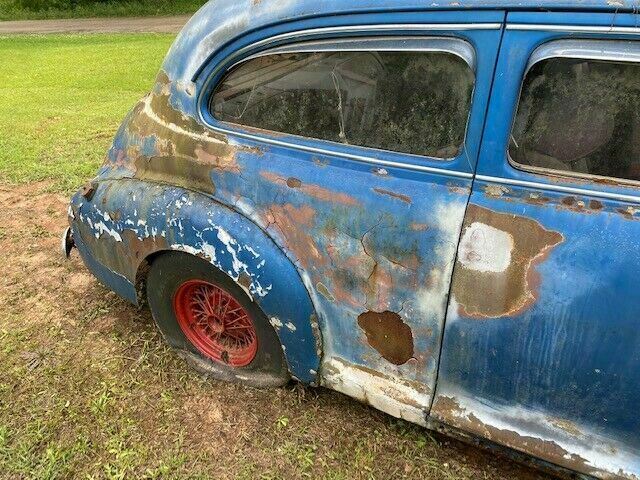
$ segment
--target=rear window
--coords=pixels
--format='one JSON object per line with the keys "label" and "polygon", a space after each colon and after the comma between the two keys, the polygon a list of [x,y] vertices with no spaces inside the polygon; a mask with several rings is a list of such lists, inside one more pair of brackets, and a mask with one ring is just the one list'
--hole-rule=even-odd
{"label": "rear window", "polygon": [[628,180],[640,180],[640,65],[634,63],[562,58],[552,58],[535,63],[526,76],[510,143],[509,151],[511,159],[519,165],[573,173],[609,177]]}
{"label": "rear window", "polygon": [[211,98],[210,111],[216,119],[255,128],[347,144],[441,158],[452,158],[458,155],[463,145],[474,83],[474,74],[466,61],[454,54],[445,52],[381,51],[352,52],[346,51],[329,51],[310,53],[281,53],[250,59],[228,73]]}

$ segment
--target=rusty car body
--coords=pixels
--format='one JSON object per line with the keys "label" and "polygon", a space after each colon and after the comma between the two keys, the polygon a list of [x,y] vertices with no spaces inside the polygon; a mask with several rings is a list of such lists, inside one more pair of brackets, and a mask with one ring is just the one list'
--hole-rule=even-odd
{"label": "rusty car body", "polygon": [[[213,0],[190,20],[169,51],[152,91],[127,115],[97,176],[73,197],[69,210],[70,230],[63,239],[67,253],[74,242],[89,270],[108,287],[135,304],[143,300],[148,272],[170,251],[197,258],[224,275],[268,319],[281,347],[288,375],[305,384],[327,386],[407,421],[485,440],[535,457],[558,469],[601,478],[640,479],[640,296],[637,285],[640,268],[640,141],[638,70],[640,63],[640,18],[629,0],[536,1],[296,0]],[[353,111],[381,100],[375,89],[399,52],[416,56],[422,82],[444,55],[459,74],[431,85],[431,92],[403,92],[435,99],[441,86],[469,92],[458,100],[461,143],[420,151],[387,148],[377,131],[360,142],[348,142],[356,127],[344,124],[346,102]],[[239,98],[258,113],[266,82],[273,93],[286,90],[312,62],[319,74],[305,76],[314,112],[326,94],[341,124],[332,138],[252,124],[221,117],[230,99]],[[177,346],[193,363],[222,377],[258,385],[271,383],[245,373],[250,357],[202,356],[202,349]],[[430,129],[403,124],[389,140],[435,138]],[[343,66],[353,58],[348,52],[374,52],[349,70]],[[307,98],[289,90],[277,102]],[[417,77],[409,68],[401,83]],[[277,122],[267,111],[260,122]],[[545,90],[541,84],[567,81]],[[232,366],[221,373],[220,362]]]}

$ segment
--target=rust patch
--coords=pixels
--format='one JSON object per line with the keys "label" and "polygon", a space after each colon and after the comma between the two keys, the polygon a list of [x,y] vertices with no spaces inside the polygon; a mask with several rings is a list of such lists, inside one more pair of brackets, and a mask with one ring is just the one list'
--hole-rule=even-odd
{"label": "rust patch", "polygon": [[467,186],[457,185],[452,183],[448,183],[447,188],[450,193],[457,194],[461,194],[465,195],[469,194],[470,190],[471,189]]}
{"label": "rust patch", "polygon": [[124,229],[121,234],[122,241],[117,241],[108,235],[101,235],[98,239],[94,236],[93,231],[83,222],[78,222],[77,226],[83,243],[88,247],[99,262],[112,271],[122,273],[130,282],[135,283],[139,266],[147,256],[155,252],[168,249],[167,240],[161,236],[151,236],[140,239],[134,230]]}
{"label": "rust patch", "polygon": [[149,157],[139,156],[135,163],[136,169],[135,178],[162,183],[168,183],[184,187],[192,190],[196,190],[212,194],[215,193],[215,186],[212,181],[211,174],[213,166],[193,159],[181,157]]}
{"label": "rust patch", "polygon": [[342,204],[350,206],[355,206],[359,204],[357,200],[351,196],[344,193],[341,193],[326,189],[317,185],[304,185],[299,189],[304,193],[322,201]]}
{"label": "rust patch", "polygon": [[507,187],[500,185],[490,184],[485,186],[484,191],[487,196],[499,198],[508,193],[509,193],[509,189]]}
{"label": "rust patch", "polygon": [[413,334],[410,327],[404,323],[401,317],[397,313],[386,311],[381,313],[369,311],[359,315],[358,320],[358,324],[365,332],[369,345],[381,354],[383,358],[396,365],[401,365],[413,358],[414,352]]}
{"label": "rust patch", "polygon": [[285,245],[296,257],[303,267],[307,268],[312,265],[323,265],[325,260],[320,251],[313,238],[309,233],[315,221],[315,210],[308,205],[304,205],[298,208],[290,204],[283,205],[274,205],[270,207],[266,213],[267,220],[269,224],[277,226],[284,240]]}
{"label": "rust patch", "polygon": [[248,290],[252,284],[252,280],[250,276],[244,272],[242,272],[239,276],[237,283],[241,286]]}
{"label": "rust patch", "polygon": [[[347,194],[330,190],[320,186],[311,184],[304,184],[298,179],[286,178],[271,172],[264,171],[259,174],[264,178],[273,183],[282,184],[298,189],[301,192],[309,196],[325,202],[336,203],[351,206],[359,205],[359,202],[353,197]],[[300,185],[296,187],[292,187],[289,184],[292,179],[295,186],[299,181]]]}
{"label": "rust patch", "polygon": [[428,224],[422,223],[418,223],[414,222],[410,224],[410,229],[414,231],[425,231],[429,229]]}
{"label": "rust patch", "polygon": [[585,201],[576,198],[572,196],[568,196],[561,199],[559,207],[567,209],[576,212],[591,213],[585,210],[586,205]]}
{"label": "rust patch", "polygon": [[367,299],[367,305],[371,305],[376,309],[382,309],[390,304],[393,287],[393,278],[390,272],[383,268],[377,261],[374,265],[363,289]]}
{"label": "rust patch", "polygon": [[106,164],[112,167],[125,167],[133,170],[135,178],[171,184],[212,194],[215,190],[211,176],[213,170],[228,171],[238,173],[242,172],[236,160],[236,153],[244,151],[259,155],[263,152],[254,148],[238,147],[229,145],[224,135],[217,134],[209,131],[194,118],[184,114],[172,106],[170,99],[171,95],[170,81],[164,72],[160,72],[152,93],[134,107],[126,126],[130,145],[125,151],[118,151],[112,160],[107,159]]}
{"label": "rust patch", "polygon": [[622,215],[625,219],[629,220],[633,220],[635,215],[639,211],[634,207],[630,206],[625,209],[626,208],[621,208],[617,209],[617,212]]}
{"label": "rust patch", "polygon": [[494,318],[519,315],[535,302],[540,279],[535,267],[545,259],[552,249],[563,241],[563,236],[558,232],[548,230],[535,220],[517,215],[498,213],[476,205],[469,204],[463,237],[462,249],[465,235],[472,224],[485,226],[488,232],[496,232],[496,238],[506,238],[510,243],[510,252],[498,252],[499,248],[509,248],[506,241],[499,247],[490,239],[483,235],[471,235],[467,241],[465,258],[458,258],[454,279],[453,294],[459,305],[459,313],[468,317],[483,318]]}
{"label": "rust patch", "polygon": [[432,409],[432,416],[454,427],[488,439],[492,441],[543,459],[572,470],[592,475],[602,473],[590,466],[588,461],[580,456],[569,452],[555,442],[531,436],[522,435],[515,431],[506,429],[500,429],[494,426],[482,422],[478,417],[461,406],[455,398],[444,396],[437,396]]}
{"label": "rust patch", "polygon": [[530,193],[527,197],[525,201],[529,204],[539,206],[548,204],[552,200],[548,197],[540,196],[541,195],[534,193]]}
{"label": "rust patch", "polygon": [[303,185],[302,184],[301,180],[298,179],[293,177],[289,177],[286,181],[287,186],[291,188],[299,188]]}
{"label": "rust patch", "polygon": [[591,180],[583,180],[583,183],[591,183],[610,186],[626,186],[621,182],[615,179],[609,178],[595,178]]}
{"label": "rust patch", "polygon": [[360,308],[367,302],[362,291],[364,287],[362,278],[346,268],[342,269],[336,268],[328,272],[330,284],[332,288],[331,295],[335,302],[355,308]]}
{"label": "rust patch", "polygon": [[88,182],[83,186],[81,194],[86,200],[91,201],[95,193],[96,189],[96,185],[92,182]]}
{"label": "rust patch", "polygon": [[123,254],[130,259],[130,263],[134,266],[136,270],[141,261],[145,259],[150,254],[168,248],[167,242],[165,238],[161,236],[151,236],[140,239],[134,231],[128,229],[123,231],[121,235],[124,243]]}
{"label": "rust patch", "polygon": [[409,196],[388,190],[380,188],[373,188],[374,192],[375,192],[381,195],[385,195],[396,199],[408,204],[411,204],[412,202],[411,198]]}
{"label": "rust patch", "polygon": [[603,209],[604,207],[603,203],[597,200],[590,200],[589,204],[589,208],[592,210],[594,210],[598,211]]}
{"label": "rust patch", "polygon": [[[209,166],[214,169],[239,173],[242,171],[236,161],[235,152],[225,152],[221,155],[218,147],[212,152],[201,145],[196,145],[194,150],[195,158],[199,163]],[[252,150],[249,150],[253,153],[257,153]]]}

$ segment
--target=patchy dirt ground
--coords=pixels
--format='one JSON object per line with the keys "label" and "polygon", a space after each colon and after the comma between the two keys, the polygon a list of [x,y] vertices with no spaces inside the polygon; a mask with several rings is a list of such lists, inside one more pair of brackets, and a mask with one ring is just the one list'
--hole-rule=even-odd
{"label": "patchy dirt ground", "polygon": [[88,33],[148,32],[169,33],[178,33],[189,19],[191,15],[183,15],[179,16],[127,18],[92,18],[70,19],[34,20],[0,21],[0,35],[9,34],[26,34],[71,33]]}
{"label": "patchy dirt ground", "polygon": [[101,286],[86,270],[75,252],[71,261],[65,263],[59,253],[59,235],[66,224],[66,196],[49,192],[47,182],[18,186],[0,185],[0,372],[0,478],[207,478],[286,479],[309,478],[340,479],[408,478],[435,479],[544,479],[549,477],[508,460],[392,418],[334,392],[297,386],[279,390],[263,391],[207,380],[190,371],[162,342],[147,310],[138,311]]}

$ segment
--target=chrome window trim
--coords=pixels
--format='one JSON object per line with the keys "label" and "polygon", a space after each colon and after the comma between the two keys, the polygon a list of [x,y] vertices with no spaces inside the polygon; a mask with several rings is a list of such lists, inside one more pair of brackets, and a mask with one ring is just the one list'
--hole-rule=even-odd
{"label": "chrome window trim", "polygon": [[[292,40],[304,41],[306,37],[341,34],[380,33],[394,31],[429,32],[438,31],[458,31],[481,30],[498,30],[502,28],[503,23],[455,23],[429,24],[422,23],[418,24],[388,24],[356,25],[332,27],[322,27],[311,29],[299,30],[276,35],[251,44],[241,48],[231,54],[227,59],[228,60],[237,58],[254,49],[263,47],[283,41]],[[205,89],[211,79],[220,70],[217,67],[209,76],[205,84]],[[195,75],[192,81],[196,81]]]}
{"label": "chrome window trim", "polygon": [[341,38],[336,39],[302,42],[266,50],[246,58],[238,63],[243,63],[259,57],[278,54],[347,51],[352,52],[371,51],[398,52],[402,51],[421,52],[440,52],[452,54],[464,60],[475,73],[476,67],[476,53],[472,45],[468,42],[459,38],[432,36],[391,36],[387,37]]}
{"label": "chrome window trim", "polygon": [[370,33],[396,31],[412,31],[416,32],[447,31],[484,30],[497,30],[502,28],[502,23],[444,23],[440,24],[436,23],[432,24],[419,23],[413,24],[409,23],[407,24],[385,24],[357,25],[330,27],[322,27],[289,32],[273,36],[244,47],[235,52],[234,56],[242,54],[249,50],[284,40],[297,39],[301,39],[318,35],[329,35],[347,33]]}
{"label": "chrome window trim", "polygon": [[623,186],[634,187],[640,187],[640,181],[620,178],[616,177],[610,177],[585,173],[567,171],[541,167],[522,165],[512,160],[509,154],[508,156],[510,162],[517,170],[526,171],[531,173],[540,174],[557,177],[563,177],[569,180],[572,179],[591,181],[595,183],[604,181]]}
{"label": "chrome window trim", "polygon": [[[473,173],[415,164],[379,159],[374,157],[363,155],[359,155],[342,152],[305,145],[295,144],[269,137],[247,133],[221,127],[207,126],[220,133],[247,139],[254,141],[287,148],[292,148],[314,154],[329,156],[385,167],[400,168],[408,170],[431,173],[453,177],[471,179],[474,177]],[[404,155],[413,156],[420,159],[430,157],[425,157],[408,154],[401,154]],[[375,150],[381,152],[386,152],[383,150]]]}
{"label": "chrome window trim", "polygon": [[584,40],[569,39],[549,42],[538,47],[533,53],[530,58],[526,71],[527,74],[532,66],[541,61],[553,58],[565,58],[591,60],[624,62],[635,63],[640,63],[640,43],[634,41],[624,40],[615,41],[607,40]]}
{"label": "chrome window trim", "polygon": [[640,204],[640,196],[629,195],[585,189],[573,187],[569,187],[553,184],[548,184],[537,182],[498,177],[477,174],[475,178],[477,180],[509,186],[515,186],[536,189],[553,192],[559,192],[589,197],[594,197]]}
{"label": "chrome window trim", "polygon": [[603,26],[587,26],[565,25],[530,24],[529,24],[507,24],[505,28],[508,30],[533,31],[544,31],[586,33],[609,34],[640,34],[640,27]]}
{"label": "chrome window trim", "polygon": [[[212,81],[224,68],[219,65],[209,75],[203,86],[198,101],[198,116],[206,127],[216,132],[264,143],[308,152],[378,165],[469,179],[474,178],[474,173],[416,164],[383,160],[371,156],[354,154],[293,143],[268,137],[270,131],[265,131],[265,135],[256,135],[214,125],[208,122],[203,113],[204,108],[210,112],[208,103],[216,88],[209,88]],[[374,33],[381,30],[395,30],[402,29],[430,31],[436,30],[445,31],[493,29],[502,29],[502,23],[472,23],[468,24],[399,24],[319,28],[294,32],[272,37],[245,47],[233,53],[227,58],[232,60],[239,57],[245,52],[254,48],[288,38],[296,38],[300,35],[306,36],[322,33],[365,32]],[[476,69],[476,57],[475,50],[469,42],[460,38],[429,36],[418,37],[397,35],[390,37],[367,37],[344,39],[325,39],[326,44],[336,44],[337,40],[363,41],[368,39],[382,41],[400,41],[408,39],[419,39],[425,41],[432,41],[436,39],[447,40],[451,50],[455,40],[457,45],[467,44],[473,53],[472,64],[468,61],[461,46],[457,47],[456,52],[449,52],[457,55],[467,63],[474,75],[474,90],[472,94],[472,102],[469,110],[461,152],[466,153],[466,141],[473,104],[473,97],[475,93]],[[223,70],[227,72],[242,63],[256,57],[272,54],[274,50],[284,49],[305,43],[306,42],[296,42],[289,45],[267,49],[237,61]],[[438,161],[449,162],[457,157],[443,158],[377,149],[363,146],[355,146],[359,148],[383,153],[388,152],[423,159],[432,159]],[[285,134],[294,137],[303,138],[343,146],[343,144],[310,137],[301,137],[291,134]],[[422,51],[419,49],[394,47],[389,51]],[[228,122],[220,122],[242,128],[244,126]],[[428,48],[424,51],[436,51]],[[209,113],[213,119],[213,114]]]}
{"label": "chrome window trim", "polygon": [[[610,177],[570,171],[552,169],[521,164],[511,158],[509,145],[512,137],[516,119],[521,100],[524,82],[532,67],[539,62],[553,58],[562,58],[635,63],[640,64],[640,43],[625,40],[569,39],[565,40],[554,40],[543,44],[536,48],[531,55],[521,81],[516,107],[514,111],[507,144],[506,155],[509,165],[520,171],[582,180],[608,180],[621,185],[640,187],[640,181],[633,180],[616,177]],[[632,196],[628,198],[640,198]]]}

